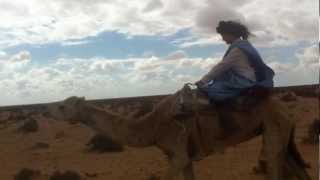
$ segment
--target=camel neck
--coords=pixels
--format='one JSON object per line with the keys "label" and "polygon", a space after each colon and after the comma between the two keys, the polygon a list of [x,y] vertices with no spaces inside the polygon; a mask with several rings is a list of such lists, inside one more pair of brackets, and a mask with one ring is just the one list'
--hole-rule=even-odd
{"label": "camel neck", "polygon": [[148,146],[153,145],[153,129],[154,119],[149,118],[129,119],[116,113],[89,105],[86,105],[83,109],[80,114],[83,114],[81,119],[83,123],[102,134],[109,136],[113,139],[122,143],[122,144],[137,147],[144,147]]}

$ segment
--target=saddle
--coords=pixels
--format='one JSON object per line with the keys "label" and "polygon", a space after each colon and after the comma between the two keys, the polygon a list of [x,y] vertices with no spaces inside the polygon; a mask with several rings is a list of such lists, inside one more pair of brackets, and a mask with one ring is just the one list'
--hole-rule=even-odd
{"label": "saddle", "polygon": [[254,86],[243,90],[238,97],[228,99],[221,102],[213,102],[217,107],[221,107],[222,108],[226,107],[232,111],[250,111],[251,108],[257,106],[261,101],[265,99],[271,95],[271,90],[272,89],[259,86]]}
{"label": "saddle", "polygon": [[210,111],[216,111],[219,116],[221,128],[227,133],[225,134],[231,134],[237,131],[238,127],[232,116],[232,112],[238,112],[243,113],[249,112],[262,101],[267,98],[271,94],[271,90],[260,86],[256,86],[243,90],[238,97],[225,100],[221,102],[210,102],[208,97],[205,93],[198,89],[192,89],[187,83],[181,91],[179,97],[178,112],[176,112],[175,117],[177,119],[184,119],[193,116],[195,112],[200,113],[204,113]]}
{"label": "saddle", "polygon": [[204,92],[199,89],[191,89],[190,84],[186,84],[180,92],[179,99],[178,108],[178,112],[176,112],[176,116],[182,117],[191,116],[194,112],[196,110],[200,111],[205,110],[216,110],[222,114],[229,114],[229,112],[246,112],[250,111],[253,107],[257,106],[260,102],[270,96],[271,92],[270,88],[266,88],[259,86],[254,86],[243,90],[238,97],[228,99],[223,101],[215,102],[211,102],[208,97]]}

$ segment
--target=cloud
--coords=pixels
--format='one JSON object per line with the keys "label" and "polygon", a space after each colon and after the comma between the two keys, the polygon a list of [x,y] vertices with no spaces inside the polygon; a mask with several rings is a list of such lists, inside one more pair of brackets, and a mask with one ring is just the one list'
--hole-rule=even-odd
{"label": "cloud", "polygon": [[26,51],[20,51],[19,53],[11,55],[7,55],[0,57],[0,79],[3,79],[12,76],[14,71],[22,71],[27,65],[28,67],[30,60],[31,62],[31,57],[30,52]]}
{"label": "cloud", "polygon": [[143,10],[144,12],[148,12],[153,11],[155,10],[163,7],[163,4],[161,0],[152,0],[150,1],[149,1],[145,8]]}
{"label": "cloud", "polygon": [[[182,51],[174,52],[167,57],[173,58],[170,60],[155,56],[148,57],[121,59],[112,59],[92,57],[87,59],[79,58],[60,58],[50,64],[42,65],[31,65],[31,54],[27,51],[22,51],[16,54],[7,55],[6,59],[0,60],[0,88],[3,94],[0,97],[0,105],[50,102],[60,100],[72,95],[85,96],[89,99],[93,99],[136,96],[174,93],[177,90],[182,87],[184,83],[196,81],[209,71],[214,65],[220,61],[220,55],[212,58],[193,58],[189,57]],[[318,49],[316,45],[311,45],[300,50],[296,54],[297,60],[289,63],[283,63],[275,58],[267,62],[276,72],[275,80],[277,85],[294,85],[318,82],[318,71],[319,67],[315,68]]]}
{"label": "cloud", "polygon": [[320,68],[319,61],[319,46],[315,44],[316,45],[313,45],[304,49],[302,53],[297,53],[296,55],[297,57],[300,61],[301,66],[317,68]]}
{"label": "cloud", "polygon": [[27,51],[22,51],[17,54],[13,56],[8,60],[14,62],[18,62],[29,61],[31,58],[30,53]]}
{"label": "cloud", "polygon": [[223,44],[222,39],[221,41],[221,37],[217,36],[212,36],[214,37],[206,37],[198,38],[194,40],[194,39],[187,41],[189,40],[184,41],[177,45],[181,48],[186,48],[190,47],[195,46],[201,47],[210,45],[215,44]]}
{"label": "cloud", "polygon": [[[197,40],[191,40],[182,44],[181,47],[199,46],[209,44],[215,44],[220,43],[215,29],[220,20],[236,20],[248,26],[250,31],[255,35],[251,37],[252,42],[261,47],[269,47],[289,46],[303,41],[312,42],[316,42],[318,38],[318,7],[320,6],[312,1],[307,1],[301,2],[289,0],[277,1],[259,1],[249,0],[240,2],[230,1],[208,1],[207,5],[197,11],[195,20],[195,24],[192,28],[192,32],[198,37]],[[275,19],[282,19],[276,22]],[[277,6],[273,6],[276,2]]]}
{"label": "cloud", "polygon": [[6,52],[2,51],[0,51],[0,59],[5,58],[7,54]]}
{"label": "cloud", "polygon": [[[60,42],[74,40],[81,42],[86,38],[92,36],[96,36],[100,33],[106,31],[114,31],[125,34],[129,37],[140,35],[152,36],[157,35],[171,35],[183,29],[191,29],[192,36],[197,37],[183,43],[191,46],[211,43],[214,44],[218,42],[217,35],[215,32],[215,28],[219,20],[239,20],[248,26],[257,37],[252,39],[257,45],[269,47],[280,46],[284,46],[302,41],[316,41],[318,33],[318,2],[308,1],[286,0],[278,1],[274,0],[266,1],[249,0],[236,2],[237,1],[179,0],[174,1],[168,0],[149,0],[145,1],[135,0],[128,1],[120,0],[112,1],[108,0],[86,1],[82,0],[78,1],[73,0],[67,1],[62,0],[50,1],[31,0],[27,2],[23,2],[16,0],[2,0],[0,4],[0,47],[5,47],[17,45],[25,43],[34,44],[41,44],[53,42]],[[211,41],[204,41],[209,38]],[[281,19],[276,22],[275,19]]]}
{"label": "cloud", "polygon": [[290,71],[295,68],[295,65],[291,63],[282,63],[275,61],[273,62],[268,63],[268,64],[275,72],[276,73],[285,73]]}
{"label": "cloud", "polygon": [[[275,2],[271,1],[255,1],[245,6],[242,10],[243,14],[245,14],[246,21],[250,24],[256,25],[253,28],[254,32],[263,32],[269,36],[269,41],[264,41],[266,40],[263,35],[257,36],[256,41],[261,45],[269,46],[282,44],[286,45],[288,43],[292,44],[301,41],[306,41],[313,42],[317,41],[318,27],[317,23],[318,15],[318,10],[319,4],[315,1],[304,1],[303,3],[299,3],[302,1],[292,0],[285,0],[281,1],[277,1],[277,5],[275,6]],[[275,19],[280,19],[276,22]]]}
{"label": "cloud", "polygon": [[217,27],[219,21],[224,19],[229,20],[233,20],[240,21],[244,19],[243,15],[237,11],[238,7],[237,8],[236,4],[241,5],[237,3],[235,4],[230,2],[224,1],[208,1],[207,6],[197,12],[196,21],[196,27],[195,25],[196,30],[204,33],[209,35],[216,34],[216,25]]}
{"label": "cloud", "polygon": [[65,41],[60,44],[63,46],[76,46],[80,45],[87,44],[90,42],[88,41]]}
{"label": "cloud", "polygon": [[176,51],[170,54],[165,58],[168,60],[176,60],[184,58],[188,57],[187,56],[187,54],[183,51],[181,50],[177,50],[179,51]]}
{"label": "cloud", "polygon": [[[132,58],[120,60],[107,59],[103,58],[91,58],[87,59],[73,58],[62,58],[58,59],[53,63],[42,66],[25,66],[22,70],[18,68],[13,68],[10,70],[0,71],[0,87],[4,92],[0,99],[0,105],[48,102],[60,100],[72,95],[85,96],[90,99],[120,97],[162,94],[172,93],[182,86],[184,81],[193,82],[209,69],[202,69],[202,65],[209,63],[202,59],[194,59],[186,57],[170,61],[155,56],[147,58]],[[24,52],[10,56],[12,57],[21,57],[21,59],[28,59],[22,54],[29,54]],[[14,64],[19,62],[7,61],[0,61],[2,63]],[[181,66],[184,61],[196,62]]]}
{"label": "cloud", "polygon": [[308,46],[302,49],[298,50],[295,55],[297,59],[295,62],[282,62],[275,59],[274,61],[267,63],[276,71],[275,81],[277,86],[299,85],[304,84],[313,84],[319,82],[319,67],[320,69],[319,60],[319,51],[318,46],[314,44],[315,45]]}

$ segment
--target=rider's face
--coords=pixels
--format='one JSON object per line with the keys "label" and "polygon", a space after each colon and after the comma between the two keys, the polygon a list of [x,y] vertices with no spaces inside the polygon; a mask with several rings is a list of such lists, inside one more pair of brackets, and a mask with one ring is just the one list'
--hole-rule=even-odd
{"label": "rider's face", "polygon": [[224,41],[228,44],[230,44],[235,40],[237,39],[234,35],[226,33],[222,33],[221,35],[223,40]]}

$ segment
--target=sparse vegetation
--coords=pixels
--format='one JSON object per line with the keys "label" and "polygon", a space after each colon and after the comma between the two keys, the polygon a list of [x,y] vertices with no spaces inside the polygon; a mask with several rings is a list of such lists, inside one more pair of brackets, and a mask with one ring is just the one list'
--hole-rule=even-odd
{"label": "sparse vegetation", "polygon": [[155,175],[151,175],[147,180],[160,180],[160,177]]}
{"label": "sparse vegetation", "polygon": [[49,180],[80,180],[82,179],[80,175],[76,172],[72,171],[67,170],[69,171],[67,171],[63,173],[59,172],[60,171],[56,171],[50,176]]}
{"label": "sparse vegetation", "polygon": [[97,152],[101,153],[106,152],[119,152],[123,151],[123,146],[120,144],[116,142],[110,138],[105,136],[101,134],[97,134],[93,137],[92,137],[86,145],[89,147],[89,151],[93,152]]}
{"label": "sparse vegetation", "polygon": [[93,178],[98,176],[98,173],[90,173],[86,172],[85,175],[90,178]]}
{"label": "sparse vegetation", "polygon": [[31,180],[35,177],[39,175],[40,175],[40,171],[30,169],[26,168],[21,169],[14,177],[14,180]]}
{"label": "sparse vegetation", "polygon": [[38,142],[33,146],[32,145],[31,149],[48,149],[50,146],[48,143]]}
{"label": "sparse vegetation", "polygon": [[66,135],[64,131],[60,131],[55,134],[55,139],[60,139],[65,137]]}
{"label": "sparse vegetation", "polygon": [[287,92],[289,93],[285,93],[285,94],[281,96],[281,100],[287,102],[296,101],[297,99],[297,97],[295,93],[293,92]]}
{"label": "sparse vegetation", "polygon": [[18,131],[24,133],[29,133],[38,131],[39,127],[37,121],[35,119],[31,118],[27,120],[23,123],[23,125],[18,128]]}
{"label": "sparse vegetation", "polygon": [[23,110],[16,109],[18,110],[13,110],[11,111],[9,116],[8,119],[9,120],[17,121],[26,120],[27,118],[27,116],[21,111]]}

